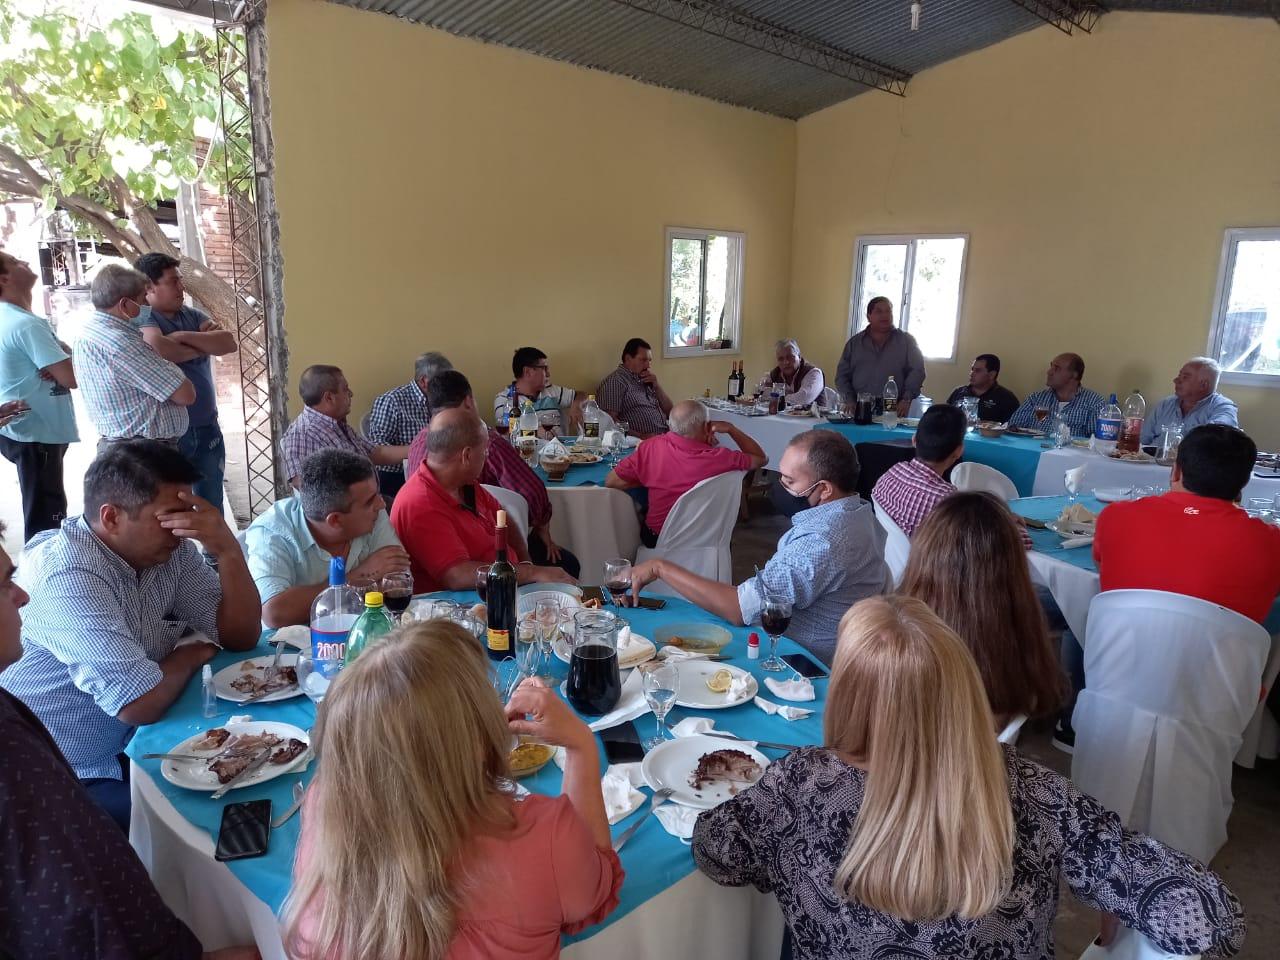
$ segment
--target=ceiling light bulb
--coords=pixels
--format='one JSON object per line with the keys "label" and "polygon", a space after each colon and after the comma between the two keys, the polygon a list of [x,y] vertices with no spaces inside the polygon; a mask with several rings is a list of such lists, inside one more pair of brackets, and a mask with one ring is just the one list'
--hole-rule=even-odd
{"label": "ceiling light bulb", "polygon": [[911,25],[910,27],[911,31],[918,31],[919,27],[920,16],[922,11],[922,5],[918,0],[914,0],[910,6]]}

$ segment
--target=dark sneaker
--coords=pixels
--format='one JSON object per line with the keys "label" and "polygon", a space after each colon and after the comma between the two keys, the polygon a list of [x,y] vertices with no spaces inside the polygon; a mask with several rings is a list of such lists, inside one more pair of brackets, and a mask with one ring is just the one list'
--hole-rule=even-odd
{"label": "dark sneaker", "polygon": [[1051,741],[1053,746],[1065,753],[1070,754],[1074,754],[1075,734],[1073,728],[1068,724],[1059,721],[1055,728]]}

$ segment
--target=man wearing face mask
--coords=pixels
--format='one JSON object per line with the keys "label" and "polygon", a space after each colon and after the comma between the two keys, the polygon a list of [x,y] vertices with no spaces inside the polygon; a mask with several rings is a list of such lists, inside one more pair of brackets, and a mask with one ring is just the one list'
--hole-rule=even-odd
{"label": "man wearing face mask", "polygon": [[806,507],[794,515],[792,528],[780,538],[776,552],[759,574],[736,586],[704,578],[659,557],[637,565],[632,569],[632,595],[637,598],[643,586],[660,579],[691,602],[735,624],[757,624],[767,598],[791,602],[794,611],[787,635],[825,663],[831,664],[840,619],[851,605],[864,598],[884,593],[890,577],[884,558],[885,537],[871,506],[856,495],[859,465],[853,446],[840,434],[819,429],[796,435],[786,448],[780,462],[781,485],[789,494],[803,500]]}
{"label": "man wearing face mask", "polygon": [[176,447],[189,427],[187,408],[197,400],[195,387],[177,365],[161,357],[148,346],[137,326],[149,281],[143,273],[111,263],[99,271],[91,283],[90,295],[95,311],[84,325],[71,360],[91,420],[100,438],[99,454],[114,443],[135,438],[152,439]]}

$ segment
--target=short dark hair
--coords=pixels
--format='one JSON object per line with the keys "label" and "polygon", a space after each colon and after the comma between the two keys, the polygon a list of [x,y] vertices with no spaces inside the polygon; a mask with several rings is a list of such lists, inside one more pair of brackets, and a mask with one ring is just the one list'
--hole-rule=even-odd
{"label": "short dark hair", "polygon": [[1254,441],[1239,428],[1223,424],[1205,424],[1191,430],[1179,445],[1176,460],[1182,474],[1182,484],[1190,493],[1232,502],[1238,499],[1248,482],[1257,456],[1257,447]]}
{"label": "short dark hair", "polygon": [[144,274],[152,284],[159,283],[167,269],[180,267],[180,261],[172,256],[157,252],[151,252],[142,255],[135,260],[133,265],[136,270]]}
{"label": "short dark hair", "polygon": [[860,473],[860,465],[853,445],[846,437],[832,430],[809,430],[796,435],[788,445],[804,451],[814,481],[825,480],[844,493],[852,493],[856,491]]}
{"label": "short dark hair", "polygon": [[633,337],[625,343],[622,353],[623,358],[636,356],[641,349],[652,349],[649,343],[643,339],[638,337]]}
{"label": "short dark hair", "polygon": [[459,371],[451,369],[439,372],[429,380],[427,394],[428,404],[433,414],[438,411],[461,406],[472,393],[472,388],[466,376]]}
{"label": "short dark hair", "polygon": [[945,459],[962,444],[967,427],[967,417],[960,408],[946,404],[936,404],[929,407],[920,419],[915,436],[916,455],[920,460],[930,463],[936,463]]}
{"label": "short dark hair", "polygon": [[366,457],[343,450],[332,448],[314,452],[302,462],[300,476],[300,497],[304,515],[312,521],[321,522],[332,512],[345,513],[350,511],[352,504],[351,485],[375,477],[373,465]]}
{"label": "short dark hair", "polygon": [[316,364],[305,369],[300,377],[299,390],[301,398],[306,406],[312,407],[321,402],[325,393],[337,391],[339,380],[343,376],[341,368],[332,365]]}
{"label": "short dark hair", "polygon": [[868,301],[866,309],[866,316],[869,318],[873,308],[882,302],[891,303],[890,299],[885,296],[875,296]]}
{"label": "short dark hair", "polygon": [[539,349],[532,347],[521,347],[514,352],[512,362],[512,369],[515,379],[521,377],[525,368],[537,366],[538,362],[546,359],[547,355]]}
{"label": "short dark hair", "polygon": [[975,362],[979,361],[983,362],[987,371],[993,374],[999,375],[1001,367],[1001,363],[998,356],[990,353],[979,354],[975,359]]}
{"label": "short dark hair", "polygon": [[123,510],[131,517],[136,516],[139,510],[157,497],[162,484],[191,485],[201,478],[200,474],[176,448],[154,440],[136,439],[113,444],[93,460],[84,476],[84,517],[91,522],[97,518],[103,506],[109,504]]}

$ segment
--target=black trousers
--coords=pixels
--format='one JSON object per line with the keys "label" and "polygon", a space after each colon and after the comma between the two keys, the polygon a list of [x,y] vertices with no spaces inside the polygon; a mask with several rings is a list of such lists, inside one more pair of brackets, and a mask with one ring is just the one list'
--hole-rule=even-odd
{"label": "black trousers", "polygon": [[580,575],[581,567],[579,559],[564,547],[560,547],[561,560],[556,564],[548,560],[546,546],[539,537],[531,531],[528,540],[528,547],[530,558],[536,566],[558,566],[576,580]]}
{"label": "black trousers", "polygon": [[58,527],[66,515],[67,503],[63,479],[63,461],[68,445],[16,441],[0,435],[0,451],[17,469],[23,504],[24,526],[24,544],[39,532]]}

